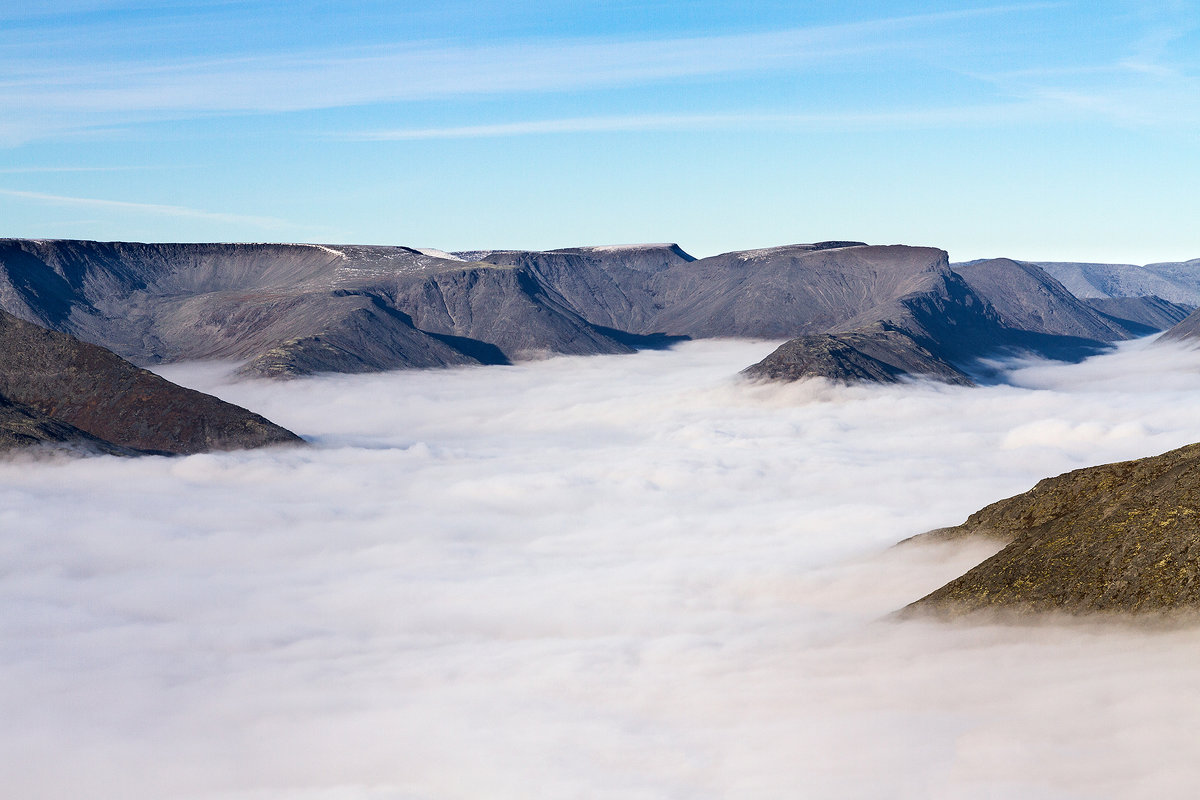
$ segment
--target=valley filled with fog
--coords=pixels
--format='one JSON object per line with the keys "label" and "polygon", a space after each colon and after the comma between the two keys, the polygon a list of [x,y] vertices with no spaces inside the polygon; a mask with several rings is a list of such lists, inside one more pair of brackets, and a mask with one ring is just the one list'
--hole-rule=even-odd
{"label": "valley filled with fog", "polygon": [[1006,384],[975,388],[920,382],[895,385],[751,384],[736,377],[778,343],[711,340],[629,355],[555,358],[517,365],[320,377],[282,382],[228,380],[230,364],[164,367],[165,377],[247,407],[305,437],[315,446],[163,458],[14,456],[0,466],[0,716],[0,769],[11,797],[357,800],[561,797],[648,798],[991,798],[1164,797],[1193,784],[1200,745],[1180,723],[1200,712],[1199,627],[1149,630],[1111,622],[1054,621],[1030,627],[884,619],[994,552],[989,544],[889,547],[1072,468],[1156,454],[1200,439],[1200,353],[1137,341],[1077,365],[1031,361],[1007,365]]}

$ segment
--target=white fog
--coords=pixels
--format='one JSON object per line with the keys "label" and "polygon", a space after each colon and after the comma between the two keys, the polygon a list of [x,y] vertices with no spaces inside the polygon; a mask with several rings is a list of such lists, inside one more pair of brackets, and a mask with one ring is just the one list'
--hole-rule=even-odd
{"label": "white fog", "polygon": [[748,385],[735,374],[773,349],[769,342],[706,341],[632,356],[557,358],[515,366],[266,382],[227,381],[228,364],[164,367],[165,376],[246,406],[310,439],[313,447],[172,458],[14,458],[0,463],[0,766],[6,797],[150,800],[412,800],[537,798],[1154,798],[1187,796],[1200,776],[1200,742],[1191,729],[1200,708],[1200,628],[1153,630],[1100,622],[1014,626],[883,619],[991,554],[989,545],[889,547],[1071,468],[1158,453],[1200,439],[1200,354],[1137,342],[1079,365],[1017,364],[1006,385],[971,389],[919,383],[899,386]]}

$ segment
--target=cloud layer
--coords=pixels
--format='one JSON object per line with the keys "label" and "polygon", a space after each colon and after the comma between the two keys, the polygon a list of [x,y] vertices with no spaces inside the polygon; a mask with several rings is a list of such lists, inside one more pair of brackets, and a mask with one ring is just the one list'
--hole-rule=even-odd
{"label": "cloud layer", "polygon": [[988,555],[987,547],[885,549],[898,539],[957,521],[982,505],[1070,467],[1144,455],[1200,439],[1200,354],[1135,345],[1076,367],[1021,364],[1009,386],[971,390],[919,384],[898,387],[750,386],[731,377],[771,348],[763,343],[707,342],[633,356],[559,359],[510,367],[229,385],[215,367],[172,368],[170,375],[249,406],[315,440],[312,449],[159,459],[8,462],[0,472],[0,771],[12,796],[200,799],[530,797],[1164,797],[1195,781],[1200,749],[1183,722],[1200,710],[1200,679],[1192,665],[1200,633],[1054,624],[1033,628],[892,623],[879,619]]}

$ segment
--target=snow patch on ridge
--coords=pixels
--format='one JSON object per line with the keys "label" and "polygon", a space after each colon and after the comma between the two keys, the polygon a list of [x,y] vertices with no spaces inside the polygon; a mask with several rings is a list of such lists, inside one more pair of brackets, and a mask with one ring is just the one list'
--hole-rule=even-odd
{"label": "snow patch on ridge", "polygon": [[344,252],[323,245],[315,244],[309,244],[308,246],[316,248],[336,255],[343,259],[348,258]]}

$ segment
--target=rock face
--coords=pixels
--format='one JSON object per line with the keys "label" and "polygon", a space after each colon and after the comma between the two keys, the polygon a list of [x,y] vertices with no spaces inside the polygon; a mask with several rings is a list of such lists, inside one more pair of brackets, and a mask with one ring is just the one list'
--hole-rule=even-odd
{"label": "rock face", "polygon": [[1191,445],[1158,456],[1077,470],[1040,482],[1030,491],[983,508],[958,527],[937,530],[919,537],[936,540],[972,536],[992,537],[1008,543],[1005,548],[962,576],[909,606],[906,613],[926,611],[954,615],[988,609],[1024,612],[1059,610],[1069,612],[1163,612],[1200,609],[1200,445]]}
{"label": "rock face", "polygon": [[74,444],[104,452],[146,452],[184,454],[301,442],[296,435],[251,412],[211,396],[178,386],[131,364],[107,350],[40,327],[0,311],[0,439],[10,447],[40,442]]}
{"label": "rock face", "polygon": [[1060,281],[1071,293],[1080,298],[1103,298],[1156,296],[1168,301],[1196,307],[1200,305],[1200,258],[1184,262],[1167,262],[1144,265],[1059,262],[1037,262],[1040,267]]}

